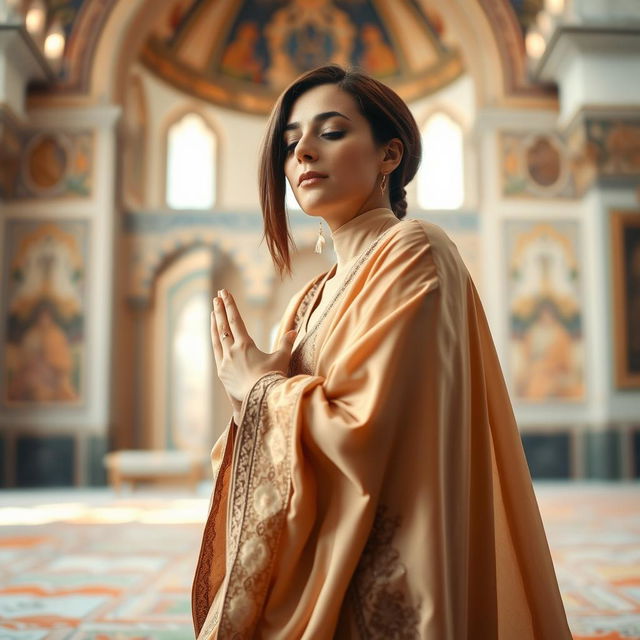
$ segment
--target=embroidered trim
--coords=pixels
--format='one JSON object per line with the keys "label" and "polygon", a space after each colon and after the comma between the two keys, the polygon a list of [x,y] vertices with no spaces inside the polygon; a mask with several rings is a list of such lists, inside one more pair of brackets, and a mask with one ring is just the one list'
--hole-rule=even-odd
{"label": "embroidered trim", "polygon": [[[324,320],[368,258],[378,245],[397,225],[394,224],[374,240],[362,253],[354,264],[331,301],[325,308],[310,330],[304,335],[292,353],[288,373],[289,377],[300,373],[312,375],[315,368],[316,359],[315,355],[318,330]],[[296,313],[296,328],[304,317],[317,289],[320,285],[321,279],[310,290],[299,305],[300,319]]]}
{"label": "embroidered trim", "polygon": [[303,319],[309,306],[314,298],[315,293],[319,287],[324,277],[319,276],[317,281],[312,285],[303,298],[297,309],[294,320],[294,329],[299,330]]}
{"label": "embroidered trim", "polygon": [[291,430],[294,419],[292,412],[298,398],[298,388],[307,381],[303,381],[288,392],[286,403],[280,402],[278,407],[267,407],[268,397],[273,387],[288,379],[282,373],[274,372],[262,377],[250,391],[245,412],[237,438],[237,457],[235,457],[230,502],[231,506],[228,539],[228,582],[222,605],[219,630],[220,637],[251,638],[262,609],[281,532],[285,521],[291,486],[290,472]]}
{"label": "embroidered trim", "polygon": [[201,632],[209,611],[211,602],[209,596],[209,581],[213,556],[212,550],[217,533],[215,526],[215,520],[223,494],[215,489],[218,479],[224,477],[224,473],[231,463],[231,458],[228,454],[229,439],[229,432],[227,432],[224,447],[223,458],[213,481],[213,492],[211,505],[203,534],[199,559],[196,567],[192,589],[192,612],[196,631]]}
{"label": "embroidered trim", "polygon": [[370,534],[349,587],[350,598],[353,603],[356,624],[361,638],[368,640],[418,640],[419,606],[410,605],[406,579],[406,568],[399,560],[400,554],[392,545],[393,538],[400,524],[400,518],[388,515],[386,506],[382,505],[377,510]]}

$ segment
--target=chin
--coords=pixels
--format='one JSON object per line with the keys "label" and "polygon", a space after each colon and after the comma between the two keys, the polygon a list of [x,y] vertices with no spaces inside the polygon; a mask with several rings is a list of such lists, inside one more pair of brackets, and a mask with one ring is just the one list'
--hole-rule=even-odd
{"label": "chin", "polygon": [[303,211],[308,215],[314,217],[322,217],[326,219],[331,218],[337,212],[345,207],[345,203],[343,199],[325,198],[310,198],[305,202],[299,203]]}

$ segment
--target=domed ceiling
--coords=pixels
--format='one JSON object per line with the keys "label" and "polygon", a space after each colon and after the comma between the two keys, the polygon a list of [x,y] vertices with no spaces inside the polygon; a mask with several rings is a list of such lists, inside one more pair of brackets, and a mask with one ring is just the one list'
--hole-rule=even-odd
{"label": "domed ceiling", "polygon": [[[139,7],[153,6],[157,16],[155,24],[143,26],[148,33],[140,55],[142,60],[158,74],[182,90],[223,105],[255,112],[267,112],[281,88],[302,71],[328,61],[357,64],[396,88],[405,99],[414,99],[445,86],[463,72],[461,56],[436,7],[451,0],[135,0]],[[58,20],[66,36],[65,50],[54,80],[44,85],[31,84],[30,93],[89,93],[97,45],[115,7],[134,0],[49,0],[47,24]],[[529,95],[537,90],[522,73],[525,52],[523,36],[544,4],[544,0],[458,0],[467,3],[478,3],[486,15],[497,43],[508,91],[515,95]]]}
{"label": "domed ceiling", "polygon": [[215,103],[252,112],[267,113],[280,91],[302,72],[328,62],[356,65],[393,87],[409,101],[441,88],[461,75],[463,68],[460,52],[450,40],[444,22],[435,10],[426,11],[413,0],[182,0],[174,3],[158,20],[145,44],[141,57],[146,65],[174,86]]}

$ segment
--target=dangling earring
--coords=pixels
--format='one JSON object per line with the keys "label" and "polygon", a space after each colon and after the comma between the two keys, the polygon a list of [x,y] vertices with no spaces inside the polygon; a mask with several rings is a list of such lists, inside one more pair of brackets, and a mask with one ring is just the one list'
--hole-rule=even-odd
{"label": "dangling earring", "polygon": [[383,174],[383,176],[380,185],[380,189],[382,194],[384,194],[384,190],[386,185],[387,174]]}
{"label": "dangling earring", "polygon": [[322,221],[320,221],[319,228],[319,232],[315,247],[314,252],[318,254],[321,254],[326,241],[323,234]]}

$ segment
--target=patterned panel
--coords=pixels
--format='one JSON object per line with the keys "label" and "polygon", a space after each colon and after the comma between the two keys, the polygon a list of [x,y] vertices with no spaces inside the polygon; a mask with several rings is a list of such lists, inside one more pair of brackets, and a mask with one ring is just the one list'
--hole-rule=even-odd
{"label": "patterned panel", "polygon": [[6,406],[80,405],[83,400],[84,390],[85,317],[86,309],[84,274],[86,270],[88,234],[88,221],[51,222],[24,220],[11,220],[6,224],[3,307],[6,311],[6,336],[2,357],[3,363],[2,400]]}
{"label": "patterned panel", "polygon": [[0,107],[0,191],[0,200],[51,199],[67,198],[74,199],[91,197],[93,186],[93,170],[95,147],[94,133],[90,130],[43,130],[19,127],[5,108]]}
{"label": "patterned panel", "polygon": [[510,331],[508,375],[514,399],[531,403],[541,403],[551,400],[576,401],[584,399],[585,392],[584,367],[584,342],[582,328],[581,262],[578,241],[578,223],[574,221],[547,221],[513,220],[506,223],[506,246],[508,275],[507,290],[510,314]]}
{"label": "patterned panel", "polygon": [[581,193],[577,186],[584,188],[586,181],[579,173],[583,168],[579,161],[571,156],[568,146],[559,135],[553,133],[535,132],[505,132],[500,133],[499,139],[501,158],[502,195],[506,197],[540,197],[577,198]]}
{"label": "patterned panel", "polygon": [[599,175],[603,177],[625,177],[632,176],[636,178],[640,177],[640,118],[636,117],[595,116],[591,115],[586,120],[586,143],[589,154],[596,164]]}

